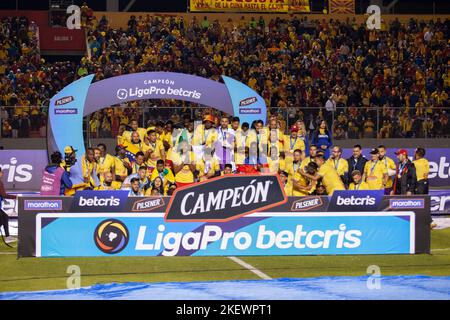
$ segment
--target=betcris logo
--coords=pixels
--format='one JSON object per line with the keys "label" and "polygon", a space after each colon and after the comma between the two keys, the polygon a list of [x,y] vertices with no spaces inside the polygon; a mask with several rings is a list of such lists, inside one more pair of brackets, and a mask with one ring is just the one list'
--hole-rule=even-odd
{"label": "betcris logo", "polygon": [[58,211],[62,210],[62,200],[25,200],[24,203],[24,210],[58,210]]}
{"label": "betcris logo", "polygon": [[105,191],[84,190],[76,192],[72,202],[71,211],[77,212],[103,212],[105,211],[118,212],[122,211],[126,203],[128,196],[129,191],[125,190],[109,191],[107,190]]}
{"label": "betcris logo", "polygon": [[11,157],[9,163],[4,164],[0,163],[0,166],[3,172],[7,182],[11,183],[18,182],[28,182],[32,180],[33,165],[25,163],[18,163],[17,157]]}
{"label": "betcris logo", "polygon": [[392,209],[423,209],[425,206],[425,199],[390,199],[389,201],[390,203],[389,208]]}
{"label": "betcris logo", "polygon": [[338,190],[333,193],[328,209],[328,211],[378,211],[384,194],[383,190]]}

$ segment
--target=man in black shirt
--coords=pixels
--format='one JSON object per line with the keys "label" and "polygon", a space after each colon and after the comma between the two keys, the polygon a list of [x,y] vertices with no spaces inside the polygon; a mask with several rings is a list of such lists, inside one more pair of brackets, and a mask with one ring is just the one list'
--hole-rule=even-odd
{"label": "man in black shirt", "polygon": [[397,165],[395,178],[393,188],[390,195],[411,195],[415,193],[417,182],[416,170],[414,164],[410,161],[408,157],[407,150],[401,149],[396,152],[397,158],[399,161]]}
{"label": "man in black shirt", "polygon": [[[347,182],[351,182],[352,180],[351,173],[355,170],[357,170],[361,172],[364,172],[364,168],[366,163],[368,160],[362,155],[361,146],[358,144],[353,147],[353,155],[349,158],[347,159],[348,163],[348,170],[347,174],[348,176],[346,180]],[[348,185],[346,185],[346,188],[348,188]]]}

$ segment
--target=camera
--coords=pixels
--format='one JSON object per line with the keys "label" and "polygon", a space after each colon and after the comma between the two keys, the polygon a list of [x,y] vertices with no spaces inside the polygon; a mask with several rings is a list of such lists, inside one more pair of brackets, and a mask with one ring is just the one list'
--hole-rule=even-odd
{"label": "camera", "polygon": [[74,153],[67,154],[66,152],[65,156],[64,161],[65,159],[65,165],[68,167],[70,167],[74,165],[77,161],[76,157],[75,157]]}

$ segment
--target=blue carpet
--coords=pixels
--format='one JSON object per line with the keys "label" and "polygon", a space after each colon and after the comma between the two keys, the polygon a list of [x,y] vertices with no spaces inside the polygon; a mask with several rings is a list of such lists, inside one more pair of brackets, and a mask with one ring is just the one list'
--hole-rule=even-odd
{"label": "blue carpet", "polygon": [[381,288],[369,290],[367,286],[367,276],[359,277],[330,277],[308,278],[291,278],[268,280],[225,281],[148,283],[100,284],[79,289],[29,292],[14,292],[0,293],[0,299],[37,299],[52,300],[81,299],[85,300],[100,299],[109,299],[188,300],[227,300],[238,299],[275,300],[279,299],[298,300],[310,299],[315,300],[377,299],[390,300],[402,299],[421,300],[450,300],[450,277],[412,276],[382,276],[380,280]]}

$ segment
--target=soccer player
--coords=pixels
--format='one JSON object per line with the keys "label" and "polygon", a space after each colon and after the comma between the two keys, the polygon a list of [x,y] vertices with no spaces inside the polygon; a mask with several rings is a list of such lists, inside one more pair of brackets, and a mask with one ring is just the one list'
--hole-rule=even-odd
{"label": "soccer player", "polygon": [[[317,184],[317,180],[308,180],[305,176],[301,174],[300,170],[297,170],[294,175],[292,180],[293,190],[293,196],[305,196],[309,195],[314,192]],[[311,162],[305,167],[304,171],[308,174],[314,175],[318,171],[318,167],[316,163]]]}
{"label": "soccer player", "polygon": [[153,170],[150,180],[153,182],[156,178],[156,177],[160,177],[161,178],[163,183],[163,187],[166,192],[167,189],[169,184],[175,182],[175,178],[173,174],[172,170],[165,166],[165,162],[162,159],[158,160],[156,166],[156,170]]}
{"label": "soccer player", "polygon": [[413,195],[416,189],[417,181],[416,170],[414,164],[409,160],[407,150],[403,149],[399,149],[395,154],[397,155],[398,163],[396,170],[396,175],[394,180],[393,189],[391,192],[391,195]]}
{"label": "soccer player", "polygon": [[282,183],[282,187],[284,187],[285,192],[286,196],[293,196],[293,187],[291,182],[289,182],[289,174],[285,171],[281,171],[280,175],[280,179]]}
{"label": "soccer player", "polygon": [[225,164],[223,172],[221,173],[222,177],[224,175],[229,175],[233,173],[233,169],[231,164]]}
{"label": "soccer player", "polygon": [[429,192],[428,177],[430,168],[428,160],[424,158],[425,154],[425,149],[420,147],[415,150],[415,159],[413,163],[416,169],[417,181],[417,185],[415,194],[428,194]]}
{"label": "soccer player", "polygon": [[217,131],[217,139],[215,142],[215,155],[219,161],[221,170],[225,169],[224,168],[225,164],[230,163],[234,166],[234,149],[235,131],[231,128],[229,128],[229,120],[227,116],[222,116],[220,125]]}
{"label": "soccer player", "polygon": [[370,153],[371,155],[371,160],[366,162],[364,169],[363,177],[363,181],[367,182],[368,186],[369,186],[370,190],[384,190],[386,186],[386,182],[388,177],[387,172],[386,166],[379,160],[379,151],[377,148],[373,148]]}
{"label": "soccer player", "polygon": [[342,150],[339,146],[335,146],[332,148],[331,157],[325,162],[328,164],[334,167],[341,179],[345,186],[349,183],[347,181],[348,169],[348,162],[344,159],[342,157]]}
{"label": "soccer player", "polygon": [[349,186],[348,190],[370,190],[369,185],[365,182],[363,181],[361,172],[359,170],[355,170],[351,172],[352,181]]}
{"label": "soccer player", "polygon": [[138,121],[135,119],[134,119],[130,121],[130,123],[131,131],[128,130],[124,132],[123,131],[122,138],[131,143],[132,141],[132,133],[135,132],[137,133],[140,140],[143,141],[144,141],[146,134],[146,130],[147,129],[138,127]]}
{"label": "soccer player", "polygon": [[136,153],[135,157],[135,161],[133,161],[131,165],[132,165],[132,174],[138,173],[138,172],[140,168],[144,163],[144,153],[140,151]]}
{"label": "soccer player", "polygon": [[309,148],[309,156],[303,159],[301,163],[301,167],[304,169],[310,162],[314,162],[317,154],[318,149],[316,145],[312,144],[311,144]]}
{"label": "soccer player", "polygon": [[105,175],[104,174],[108,172],[112,172],[112,168],[114,167],[114,157],[107,153],[107,149],[105,144],[101,143],[97,145],[97,149],[100,150],[100,156],[97,161],[97,172],[100,176],[100,180],[101,182],[103,178],[104,180]]}
{"label": "soccer player", "polygon": [[386,182],[385,193],[387,195],[389,195],[392,189],[393,181],[391,177],[395,175],[396,166],[394,160],[386,156],[386,148],[384,145],[380,145],[377,149],[379,150],[379,159],[381,163],[385,166],[387,174],[387,178]]}
{"label": "soccer player", "polygon": [[113,171],[115,175],[117,181],[123,182],[128,175],[131,171],[132,169],[131,164],[129,160],[126,155],[126,148],[122,145],[117,145],[115,151],[116,151],[116,155],[114,158],[114,164]]}
{"label": "soccer player", "polygon": [[156,161],[160,159],[165,161],[166,156],[165,149],[162,141],[157,138],[157,132],[154,130],[149,130],[148,135],[148,140],[146,144],[144,144],[143,148],[145,163],[149,168],[151,172],[156,166]]}
{"label": "soccer player", "polygon": [[138,197],[143,195],[140,188],[139,183],[139,178],[132,178],[130,184],[131,182],[131,188],[128,195],[130,197]]}
{"label": "soccer player", "polygon": [[289,182],[292,182],[292,180],[294,177],[296,172],[301,168],[302,158],[303,153],[302,152],[300,149],[296,149],[293,153],[293,160],[290,164],[286,165],[285,171],[289,174]]}
{"label": "soccer player", "polygon": [[325,188],[328,195],[332,195],[335,190],[345,190],[345,187],[336,170],[331,166],[325,164],[324,154],[321,153],[315,157],[315,163],[318,169],[314,169],[316,168],[315,164],[309,167],[312,172],[308,173],[302,168],[300,171],[301,174],[312,181],[318,181],[320,178],[322,181],[322,183]]}
{"label": "soccer player", "polygon": [[291,127],[291,132],[290,136],[285,135],[284,140],[284,145],[285,159],[288,164],[292,163],[294,150],[300,149],[303,153],[305,149],[305,144],[303,140],[298,136],[298,133],[300,129],[295,125]]}
{"label": "soccer player", "polygon": [[213,153],[211,148],[206,147],[202,158],[199,159],[196,164],[196,169],[198,170],[199,174],[199,181],[201,181],[215,177],[220,175],[220,167],[219,162],[217,158],[213,156]]}
{"label": "soccer player", "polygon": [[118,181],[114,181],[113,178],[113,174],[110,172],[106,172],[104,173],[103,173],[100,180],[101,180],[100,184],[97,188],[96,190],[117,190],[121,189],[122,183]]}
{"label": "soccer player", "polygon": [[179,187],[188,185],[194,183],[194,173],[196,169],[195,162],[195,157],[187,140],[183,140],[185,141],[180,142],[178,146],[179,152],[172,152],[169,154],[173,164],[175,176],[175,181]]}

